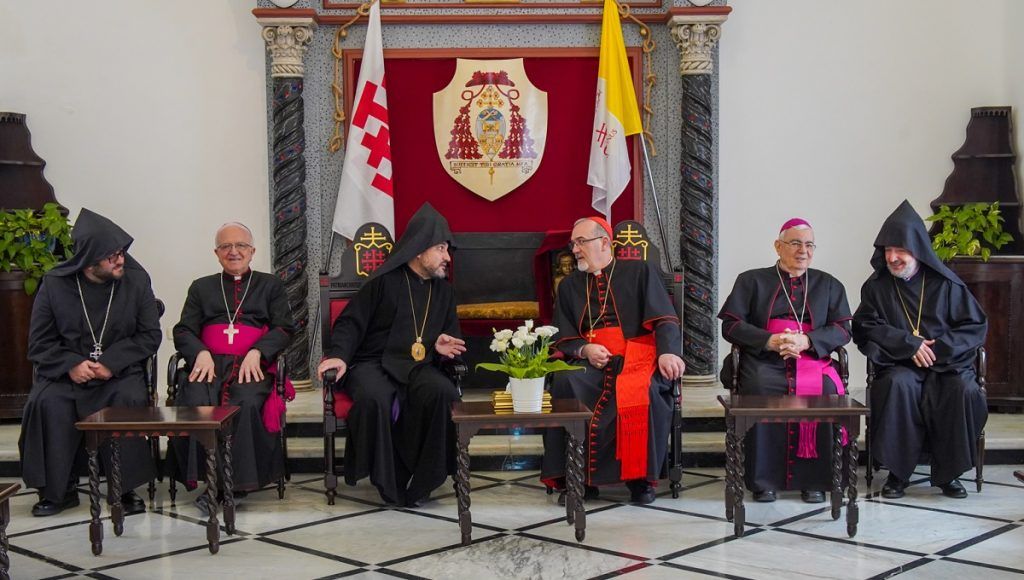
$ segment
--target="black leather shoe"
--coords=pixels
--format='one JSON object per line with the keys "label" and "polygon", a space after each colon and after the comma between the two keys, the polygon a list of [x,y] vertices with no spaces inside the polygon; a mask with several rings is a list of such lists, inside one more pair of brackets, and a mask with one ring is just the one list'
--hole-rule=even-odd
{"label": "black leather shoe", "polygon": [[773,490],[765,490],[763,491],[757,491],[753,493],[753,498],[755,502],[764,503],[768,503],[775,502],[777,498],[776,492]]}
{"label": "black leather shoe", "polygon": [[33,505],[31,512],[34,517],[43,517],[55,515],[60,513],[66,509],[78,506],[80,502],[77,491],[72,490],[67,492],[63,500],[59,503],[43,499]]}
{"label": "black leather shoe", "polygon": [[822,503],[826,502],[825,493],[822,491],[801,490],[801,498],[803,502],[813,504]]}
{"label": "black leather shoe", "polygon": [[132,515],[146,512],[146,507],[142,498],[137,495],[134,491],[129,491],[121,496],[121,502],[124,515]]}
{"label": "black leather shoe", "polygon": [[907,483],[890,473],[887,478],[882,490],[881,494],[883,498],[892,499],[896,499],[904,497]]}
{"label": "black leather shoe", "polygon": [[654,502],[656,498],[656,494],[655,487],[649,482],[645,480],[636,480],[627,482],[629,488],[631,493],[630,497],[630,501],[635,504],[646,505]]}
{"label": "black leather shoe", "polygon": [[944,496],[956,499],[962,499],[968,496],[967,491],[959,481],[958,479],[955,479],[950,482],[939,486]]}

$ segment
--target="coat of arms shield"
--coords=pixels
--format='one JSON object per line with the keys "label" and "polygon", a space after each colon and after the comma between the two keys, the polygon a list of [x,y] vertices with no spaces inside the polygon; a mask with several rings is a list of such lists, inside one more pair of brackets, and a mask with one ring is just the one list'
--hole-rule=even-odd
{"label": "coat of arms shield", "polygon": [[536,171],[542,159],[545,146],[548,113],[546,92],[535,87],[526,75],[523,58],[502,60],[482,60],[458,59],[455,74],[447,87],[433,94],[434,135],[439,158],[446,172],[460,184],[489,201],[494,201],[526,182]]}

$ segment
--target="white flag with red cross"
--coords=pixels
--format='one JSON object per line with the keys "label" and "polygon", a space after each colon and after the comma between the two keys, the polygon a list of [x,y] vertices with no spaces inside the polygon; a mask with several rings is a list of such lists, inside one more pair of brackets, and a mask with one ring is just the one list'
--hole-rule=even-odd
{"label": "white flag with red cross", "polygon": [[342,174],[332,227],[335,232],[349,239],[353,239],[358,228],[367,222],[376,222],[385,226],[394,235],[394,207],[391,154],[379,2],[374,2],[370,10],[365,42],[348,132]]}

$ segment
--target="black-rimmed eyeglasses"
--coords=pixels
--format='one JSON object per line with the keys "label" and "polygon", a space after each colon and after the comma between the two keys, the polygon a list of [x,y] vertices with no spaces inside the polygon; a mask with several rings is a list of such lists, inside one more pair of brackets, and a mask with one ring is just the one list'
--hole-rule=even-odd
{"label": "black-rimmed eyeglasses", "polygon": [[592,241],[600,239],[605,236],[597,236],[592,238],[582,238],[582,237],[571,240],[570,241],[567,247],[571,251],[576,247]]}

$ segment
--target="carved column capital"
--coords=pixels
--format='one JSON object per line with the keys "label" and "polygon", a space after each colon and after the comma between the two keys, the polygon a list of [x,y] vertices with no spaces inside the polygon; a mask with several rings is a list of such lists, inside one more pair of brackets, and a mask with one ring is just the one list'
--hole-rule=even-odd
{"label": "carved column capital", "polygon": [[271,66],[271,78],[303,77],[304,73],[303,56],[315,30],[316,24],[312,18],[276,18],[257,18],[258,23],[263,26],[262,36],[272,57]]}
{"label": "carved column capital", "polygon": [[712,74],[714,70],[713,61],[713,53],[721,33],[721,24],[727,19],[727,15],[719,14],[710,15],[704,14],[675,14],[670,21],[671,35],[680,52],[680,75],[689,75]]}

